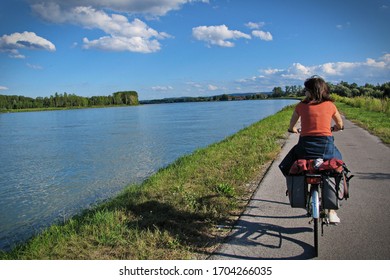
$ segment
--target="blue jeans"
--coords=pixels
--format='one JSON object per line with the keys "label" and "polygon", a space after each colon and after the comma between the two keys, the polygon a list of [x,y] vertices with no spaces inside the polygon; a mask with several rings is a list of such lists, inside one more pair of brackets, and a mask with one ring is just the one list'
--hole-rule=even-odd
{"label": "blue jeans", "polygon": [[298,142],[289,152],[280,164],[279,167],[284,175],[288,175],[290,169],[293,163],[298,159],[312,159],[321,158],[327,160],[332,158],[336,158],[342,160],[342,156],[340,152],[334,144],[334,136],[305,136],[300,138]]}

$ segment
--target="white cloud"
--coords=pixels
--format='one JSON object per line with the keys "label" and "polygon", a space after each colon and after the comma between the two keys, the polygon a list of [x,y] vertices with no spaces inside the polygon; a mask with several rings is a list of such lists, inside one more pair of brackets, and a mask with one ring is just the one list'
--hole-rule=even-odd
{"label": "white cloud", "polygon": [[164,16],[169,12],[175,10],[179,10],[183,5],[196,2],[209,3],[209,0],[82,0],[84,1],[76,0],[29,0],[34,8],[38,6],[43,5],[47,7],[54,5],[61,6],[67,9],[69,9],[81,6],[86,7],[92,7],[101,10],[105,9],[113,11],[134,14],[145,14],[155,16]]}
{"label": "white cloud", "polygon": [[284,73],[281,73],[281,76],[285,78],[292,79],[301,80],[305,79],[309,76],[313,75],[312,73],[313,69],[312,67],[308,67],[303,65],[299,63],[293,63],[293,65],[288,68]]}
{"label": "white cloud", "polygon": [[8,90],[8,88],[4,86],[0,86],[0,90]]}
{"label": "white cloud", "polygon": [[7,50],[0,50],[0,52],[7,52],[9,53],[9,57],[19,59],[24,59],[25,57],[25,55],[20,54],[18,50],[16,49],[12,49],[14,50],[5,51]]}
{"label": "white cloud", "polygon": [[296,83],[300,84],[309,77],[313,75],[319,75],[330,81],[338,81],[343,80],[363,83],[383,83],[389,81],[390,73],[390,54],[386,54],[377,59],[368,58],[362,62],[328,62],[323,64],[307,66],[300,63],[295,63],[284,69],[274,69],[270,68],[260,70],[261,74],[257,76],[241,79],[237,81],[239,84],[246,85],[268,85],[272,86],[281,85],[288,85]]}
{"label": "white cloud", "polygon": [[37,35],[33,32],[28,32],[26,31],[22,33],[17,32],[10,35],[3,35],[0,39],[0,52],[5,52],[9,53],[9,56],[13,58],[25,58],[25,56],[19,53],[19,50],[22,49],[39,50],[54,51],[56,50],[55,45],[46,39]]}
{"label": "white cloud", "polygon": [[157,91],[164,91],[162,92],[167,91],[173,90],[173,87],[171,86],[154,86],[153,85],[152,90]]}
{"label": "white cloud", "polygon": [[213,85],[209,84],[211,85],[208,85],[208,89],[212,91],[218,90],[219,88],[217,86]]}
{"label": "white cloud", "polygon": [[242,32],[235,30],[229,30],[226,25],[221,25],[217,26],[199,26],[192,29],[192,34],[195,39],[206,42],[210,45],[215,45],[223,47],[233,47],[235,44],[228,40],[234,40],[242,38],[251,39],[251,36]]}
{"label": "white cloud", "polygon": [[44,68],[42,66],[28,63],[26,65],[30,68],[36,70],[41,70]]}
{"label": "white cloud", "polygon": [[[66,3],[67,5],[61,6],[59,1],[46,1],[46,3],[37,3],[33,5],[33,10],[46,20],[57,23],[69,23],[77,25],[90,29],[100,29],[108,35],[100,38],[91,40],[87,38],[83,39],[85,49],[95,48],[104,50],[117,51],[127,51],[145,53],[149,53],[159,51],[161,47],[159,40],[172,37],[164,32],[159,32],[150,27],[140,19],[135,19],[130,23],[128,18],[120,14],[113,14],[109,15],[105,11],[96,9],[91,6],[75,6],[68,7],[71,3]],[[106,1],[86,1],[83,5],[90,3],[99,6],[103,5]],[[125,1],[113,1],[112,4],[120,4]]]}
{"label": "white cloud", "polygon": [[91,41],[87,38],[83,39],[84,46],[82,47],[85,49],[90,49],[94,48],[102,50],[111,51],[126,51],[144,53],[148,53],[155,52],[160,50],[160,43],[156,40],[146,40],[142,38],[138,37],[129,38],[123,37],[115,37],[105,36]]}
{"label": "white cloud", "polygon": [[[136,19],[132,22],[128,22],[126,17],[118,15],[112,15],[111,19],[107,22],[105,20],[102,24],[98,23],[97,28],[101,29],[110,35],[110,39],[104,38],[106,49],[121,50],[148,53],[160,50],[160,44],[158,40],[171,37],[165,33],[160,33],[146,25],[145,23],[138,19]],[[112,42],[112,48],[110,47]]]}
{"label": "white cloud", "polygon": [[340,30],[342,30],[350,27],[352,25],[350,24],[352,23],[348,22],[344,24],[340,24],[336,25],[336,28]]}
{"label": "white cloud", "polygon": [[259,30],[255,30],[251,32],[254,37],[257,37],[261,39],[261,40],[268,41],[272,41],[273,39],[273,37],[271,33],[269,32],[267,32]]}
{"label": "white cloud", "polygon": [[282,69],[266,69],[261,71],[268,75],[274,74],[280,72],[285,71]]}
{"label": "white cloud", "polygon": [[252,22],[247,22],[249,23],[245,24],[248,28],[253,29],[258,29],[262,28],[265,24],[264,22],[256,22],[258,23]]}
{"label": "white cloud", "polygon": [[192,82],[187,82],[186,84],[194,88],[199,88],[197,89],[202,88],[202,85],[198,83],[194,82],[190,81]]}
{"label": "white cloud", "polygon": [[273,39],[273,37],[271,33],[269,32],[260,30],[261,28],[265,26],[265,22],[249,22],[245,24],[248,28],[253,30],[252,32],[252,36],[260,38],[261,40],[268,41],[272,41]]}
{"label": "white cloud", "polygon": [[357,68],[364,65],[361,63],[341,62],[338,62],[334,63],[326,63],[322,65],[316,66],[318,67],[313,67],[313,70],[316,70],[320,72],[324,75],[335,76],[341,76],[347,71],[349,71]]}

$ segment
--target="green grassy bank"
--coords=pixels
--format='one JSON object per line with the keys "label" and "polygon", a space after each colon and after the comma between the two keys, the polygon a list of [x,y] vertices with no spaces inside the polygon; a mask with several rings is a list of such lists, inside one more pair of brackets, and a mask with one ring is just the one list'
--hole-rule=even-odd
{"label": "green grassy bank", "polygon": [[[101,106],[75,107],[54,107],[40,108],[36,108],[16,109],[0,109],[0,113],[17,113],[36,112],[55,111],[77,110],[84,109],[92,109],[107,108],[126,107],[131,105],[129,105],[101,105]],[[134,105],[132,105],[132,106],[136,106]]]}
{"label": "green grassy bank", "polygon": [[166,168],[160,170],[140,185],[129,185],[119,196],[60,225],[53,225],[42,233],[9,252],[0,252],[0,258],[5,259],[192,259],[203,258],[216,247],[245,207],[255,188],[248,183],[260,176],[270,162],[280,151],[282,142],[287,136],[286,130],[292,111],[292,107],[288,107],[278,113],[248,127],[220,142],[180,158]]}
{"label": "green grassy bank", "polygon": [[364,108],[359,107],[355,107],[341,102],[337,102],[337,106],[341,113],[346,116],[349,120],[373,134],[377,136],[386,144],[390,144],[390,114],[388,113],[377,111],[371,111]]}
{"label": "green grassy bank", "polygon": [[332,98],[336,101],[336,104],[340,111],[350,120],[377,136],[386,144],[390,144],[390,105],[389,98],[384,98],[380,99],[367,96],[361,96],[352,98],[339,96],[335,94],[332,94]]}

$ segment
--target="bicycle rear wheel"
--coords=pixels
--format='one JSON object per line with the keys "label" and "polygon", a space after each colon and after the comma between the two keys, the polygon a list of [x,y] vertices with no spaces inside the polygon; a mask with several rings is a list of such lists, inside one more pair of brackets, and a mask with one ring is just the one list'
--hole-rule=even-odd
{"label": "bicycle rear wheel", "polygon": [[312,184],[311,193],[312,213],[313,220],[314,226],[314,240],[315,256],[318,257],[319,247],[319,237],[318,239],[319,229],[318,225],[319,223],[319,199],[318,186],[314,185],[314,187]]}
{"label": "bicycle rear wheel", "polygon": [[314,243],[315,253],[315,257],[318,257],[319,253],[318,234],[319,231],[318,226],[319,222],[318,221],[319,219],[318,218],[314,218]]}

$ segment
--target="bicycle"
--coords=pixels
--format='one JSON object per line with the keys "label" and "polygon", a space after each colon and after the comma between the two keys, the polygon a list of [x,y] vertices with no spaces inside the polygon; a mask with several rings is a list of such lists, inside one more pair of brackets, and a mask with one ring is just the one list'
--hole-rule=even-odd
{"label": "bicycle", "polygon": [[323,237],[324,231],[324,225],[334,224],[329,221],[329,210],[337,210],[339,201],[349,197],[349,181],[354,175],[348,176],[349,170],[343,161],[336,159],[332,159],[325,161],[322,159],[302,159],[295,162],[291,170],[295,170],[296,175],[291,176],[287,176],[287,184],[288,188],[287,193],[289,196],[291,206],[298,208],[305,208],[307,212],[307,216],[312,218],[308,224],[313,224],[315,258],[319,256],[319,223],[321,226],[321,234]]}

